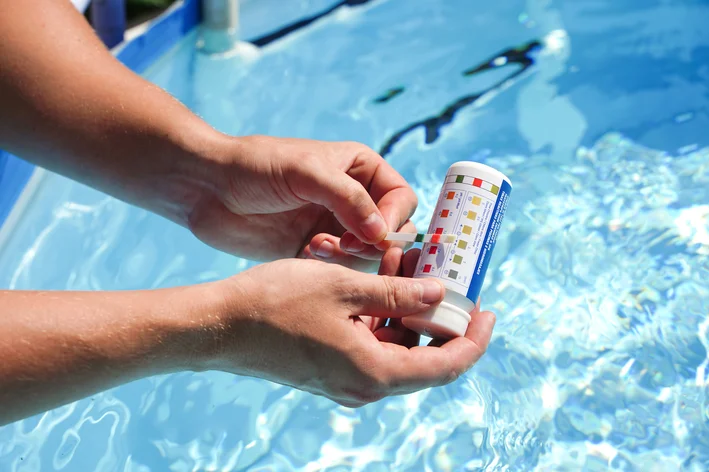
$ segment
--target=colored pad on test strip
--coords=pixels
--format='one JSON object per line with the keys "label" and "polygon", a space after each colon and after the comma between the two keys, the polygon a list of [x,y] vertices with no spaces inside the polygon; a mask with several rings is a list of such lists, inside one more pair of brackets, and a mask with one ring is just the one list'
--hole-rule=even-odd
{"label": "colored pad on test strip", "polygon": [[457,238],[456,234],[443,234],[443,228],[438,228],[435,234],[409,233],[401,233],[393,232],[387,233],[385,240],[390,241],[408,242],[417,243],[424,243],[432,241],[434,242],[449,243],[454,243]]}
{"label": "colored pad on test strip", "polygon": [[440,242],[441,234],[435,234],[431,236],[431,243],[436,244]]}
{"label": "colored pad on test strip", "polygon": [[446,198],[447,200],[451,200],[454,199],[455,195],[455,192],[451,191],[447,193]]}

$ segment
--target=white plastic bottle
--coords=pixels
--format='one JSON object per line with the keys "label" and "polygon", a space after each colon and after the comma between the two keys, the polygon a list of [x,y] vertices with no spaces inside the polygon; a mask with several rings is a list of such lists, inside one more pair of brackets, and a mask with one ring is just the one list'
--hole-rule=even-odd
{"label": "white plastic bottle", "polygon": [[432,234],[456,234],[455,243],[447,244],[432,242],[424,244],[414,276],[415,278],[434,277],[442,281],[446,288],[445,300],[429,311],[402,319],[403,324],[411,330],[433,338],[446,339],[464,335],[471,318],[469,314],[474,308],[479,296],[487,269],[511,192],[511,182],[504,174],[488,166],[479,163],[464,161],[453,164],[448,170],[428,232]]}

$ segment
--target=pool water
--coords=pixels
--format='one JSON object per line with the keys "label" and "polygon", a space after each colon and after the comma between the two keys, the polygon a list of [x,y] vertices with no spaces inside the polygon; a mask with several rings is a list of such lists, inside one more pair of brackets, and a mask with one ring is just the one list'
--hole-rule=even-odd
{"label": "pool water", "polygon": [[[363,141],[384,154],[415,188],[421,202],[414,219],[419,228],[426,228],[448,165],[469,158],[497,167],[511,178],[514,190],[483,292],[483,307],[495,310],[499,319],[489,351],[476,367],[452,385],[386,400],[355,410],[276,384],[218,373],[185,373],[141,380],[0,429],[0,471],[172,470],[337,471],[583,470],[702,471],[709,469],[709,283],[709,60],[709,5],[699,1],[625,0],[514,0],[496,3],[468,0],[374,0],[354,2],[266,44],[249,56],[208,57],[196,51],[194,33],[145,74],[221,130],[232,133]],[[0,252],[0,286],[16,289],[131,289],[171,286],[225,278],[251,264],[214,251],[171,223],[50,173]],[[273,5],[251,1],[244,17],[253,35],[268,33],[259,23]],[[316,13],[328,2],[294,2]]]}

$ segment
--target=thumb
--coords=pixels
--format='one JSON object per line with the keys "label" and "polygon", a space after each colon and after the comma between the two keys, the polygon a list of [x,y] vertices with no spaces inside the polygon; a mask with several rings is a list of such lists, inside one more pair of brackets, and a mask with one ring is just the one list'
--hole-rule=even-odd
{"label": "thumb", "polygon": [[299,197],[310,202],[322,205],[332,212],[343,227],[362,241],[368,244],[375,244],[381,242],[386,236],[388,227],[380,211],[364,186],[358,181],[339,169],[331,169],[315,168],[307,171],[307,178],[303,179],[293,190]]}
{"label": "thumb", "polygon": [[361,274],[347,292],[349,298],[348,304],[354,308],[355,314],[360,315],[368,315],[386,318],[397,318],[419,313],[442,301],[446,291],[440,282],[432,278],[422,278],[418,279],[365,274]]}

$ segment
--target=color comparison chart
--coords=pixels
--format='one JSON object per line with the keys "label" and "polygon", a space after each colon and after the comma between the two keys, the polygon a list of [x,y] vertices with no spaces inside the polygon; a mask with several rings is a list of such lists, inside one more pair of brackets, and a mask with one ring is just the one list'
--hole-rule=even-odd
{"label": "color comparison chart", "polygon": [[423,248],[423,255],[420,259],[415,276],[431,276],[443,279],[447,282],[447,286],[465,296],[476,267],[500,188],[496,185],[479,178],[466,175],[449,175],[446,179],[428,232],[443,235],[452,234],[456,236],[454,244],[444,244],[426,243]]}

